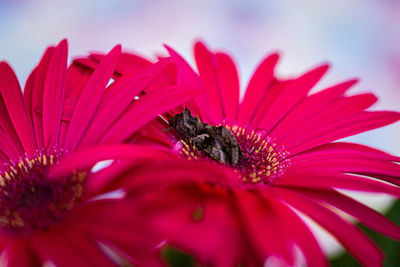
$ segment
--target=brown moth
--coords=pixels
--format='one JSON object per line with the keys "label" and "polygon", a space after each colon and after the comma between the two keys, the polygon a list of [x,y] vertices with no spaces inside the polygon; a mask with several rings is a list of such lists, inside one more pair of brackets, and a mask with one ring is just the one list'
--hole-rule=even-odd
{"label": "brown moth", "polygon": [[240,150],[236,138],[230,130],[222,126],[217,127],[201,122],[197,115],[196,117],[192,117],[190,110],[186,108],[183,112],[179,113],[169,119],[170,126],[175,129],[176,133],[183,139],[191,142],[199,151],[203,151],[206,155],[219,162],[233,166],[237,165],[239,160]]}

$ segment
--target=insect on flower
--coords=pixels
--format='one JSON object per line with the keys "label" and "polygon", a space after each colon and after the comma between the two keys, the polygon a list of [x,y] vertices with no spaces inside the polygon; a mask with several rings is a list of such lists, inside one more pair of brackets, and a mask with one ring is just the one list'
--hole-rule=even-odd
{"label": "insect on flower", "polygon": [[175,130],[182,139],[185,139],[188,145],[193,145],[197,150],[202,151],[208,156],[221,163],[228,164],[235,167],[239,161],[240,150],[236,139],[231,130],[222,126],[217,126],[217,127],[201,122],[199,118],[192,116],[190,110],[186,108],[185,110],[169,119],[170,126],[175,129]]}

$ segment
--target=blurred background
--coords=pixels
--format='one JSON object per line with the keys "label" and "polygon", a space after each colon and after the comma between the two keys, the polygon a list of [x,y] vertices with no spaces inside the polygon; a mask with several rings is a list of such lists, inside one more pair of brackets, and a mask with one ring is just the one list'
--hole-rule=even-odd
{"label": "blurred background", "polygon": [[[297,75],[322,62],[330,62],[332,67],[329,73],[318,87],[318,89],[349,78],[359,77],[361,81],[352,92],[373,92],[381,99],[375,108],[400,110],[400,0],[305,0],[301,1],[285,0],[276,1],[268,0],[225,0],[203,1],[165,0],[142,1],[136,0],[93,0],[89,1],[67,0],[60,1],[40,0],[18,0],[10,1],[0,0],[0,58],[12,64],[21,82],[24,83],[30,71],[37,63],[46,46],[57,43],[63,38],[68,38],[70,58],[80,55],[92,50],[107,51],[117,44],[122,44],[125,49],[136,51],[150,58],[157,53],[164,53],[163,43],[169,44],[184,55],[192,63],[192,45],[195,39],[202,39],[212,48],[229,52],[233,55],[240,69],[242,86],[246,84],[254,68],[264,55],[278,50],[282,55],[277,74],[284,76]],[[354,137],[350,140],[373,146],[400,155],[400,123],[390,126]],[[390,206],[385,196],[365,200],[386,212]],[[336,255],[340,249],[334,241],[322,233],[327,251]]]}

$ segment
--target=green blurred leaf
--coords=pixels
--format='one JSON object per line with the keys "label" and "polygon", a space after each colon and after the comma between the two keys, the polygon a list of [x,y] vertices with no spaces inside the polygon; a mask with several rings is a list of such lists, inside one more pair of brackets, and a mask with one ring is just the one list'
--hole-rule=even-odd
{"label": "green blurred leaf", "polygon": [[[382,250],[385,255],[385,259],[384,264],[385,267],[396,267],[400,266],[400,241],[391,239],[377,233],[359,224],[359,226],[362,230],[369,235]],[[331,260],[331,267],[356,267],[361,265],[357,263],[355,259],[347,253],[343,253],[342,255]],[[400,201],[397,201],[391,209],[387,215],[388,218],[400,226]]]}
{"label": "green blurred leaf", "polygon": [[200,265],[197,265],[193,257],[186,253],[176,248],[169,246],[167,246],[163,248],[162,253],[162,257],[165,262],[166,262],[167,266],[174,267],[197,267]]}

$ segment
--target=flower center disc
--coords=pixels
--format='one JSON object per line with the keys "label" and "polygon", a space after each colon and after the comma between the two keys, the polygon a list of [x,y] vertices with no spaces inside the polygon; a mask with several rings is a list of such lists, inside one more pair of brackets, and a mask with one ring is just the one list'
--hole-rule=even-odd
{"label": "flower center disc", "polygon": [[[282,175],[286,167],[290,164],[289,159],[287,159],[288,153],[286,150],[276,145],[270,137],[261,132],[252,131],[242,127],[236,126],[230,126],[226,125],[225,127],[231,131],[235,137],[240,150],[239,158],[238,162],[235,166],[231,166],[238,174],[244,183],[249,184],[259,184],[257,183],[269,184]],[[182,145],[179,152],[184,156],[189,159],[209,158],[203,152],[196,147],[190,139],[182,139],[180,142]]]}
{"label": "flower center disc", "polygon": [[46,229],[55,222],[63,219],[81,198],[84,191],[83,184],[87,173],[74,173],[71,177],[53,178],[48,176],[49,166],[53,165],[61,155],[61,152],[54,150],[50,153],[39,153],[33,158],[23,158],[17,164],[11,163],[0,177],[0,226],[3,230],[15,233],[24,233],[40,229]]}

